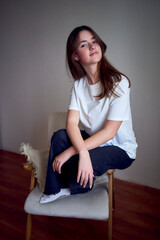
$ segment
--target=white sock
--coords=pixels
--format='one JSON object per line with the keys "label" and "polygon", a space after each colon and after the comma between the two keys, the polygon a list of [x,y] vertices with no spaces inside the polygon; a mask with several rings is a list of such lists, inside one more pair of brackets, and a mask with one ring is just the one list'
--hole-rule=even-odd
{"label": "white sock", "polygon": [[40,200],[40,202],[41,204],[50,202],[54,201],[59,198],[61,197],[70,195],[70,191],[69,188],[64,188],[66,189],[61,189],[59,193],[55,194],[47,195],[44,194],[44,196],[43,194]]}

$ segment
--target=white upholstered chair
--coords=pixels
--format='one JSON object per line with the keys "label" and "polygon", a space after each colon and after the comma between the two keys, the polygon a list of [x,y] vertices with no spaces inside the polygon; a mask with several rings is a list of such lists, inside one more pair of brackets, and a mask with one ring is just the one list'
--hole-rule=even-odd
{"label": "white upholstered chair", "polygon": [[[113,199],[113,178],[114,170],[108,170],[106,174],[96,178],[94,186],[92,190],[87,193],[68,196],[46,204],[40,204],[39,201],[43,193],[43,189],[44,189],[49,149],[45,150],[38,150],[34,149],[28,144],[22,144],[21,148],[22,154],[27,155],[27,161],[24,165],[25,170],[31,170],[31,175],[30,192],[25,202],[24,208],[27,215],[26,240],[30,240],[32,223],[31,218],[32,215],[40,215],[62,217],[68,217],[85,219],[89,219],[108,220],[108,238],[106,235],[106,239],[112,240],[112,221]],[[49,119],[48,130],[49,140],[54,132],[59,129],[65,128],[66,114],[65,112],[56,112],[51,115]],[[37,183],[35,187],[35,178],[37,178]]]}

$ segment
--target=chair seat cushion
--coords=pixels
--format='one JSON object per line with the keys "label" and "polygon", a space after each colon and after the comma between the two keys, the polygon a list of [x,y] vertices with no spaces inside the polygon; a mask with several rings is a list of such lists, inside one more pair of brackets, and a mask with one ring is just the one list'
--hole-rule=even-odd
{"label": "chair seat cushion", "polygon": [[95,219],[104,220],[108,219],[109,214],[108,207],[108,199],[107,182],[108,178],[107,178],[106,174],[105,174],[95,180],[95,183],[93,189],[87,193],[72,195],[57,199],[56,201],[44,204],[40,204],[40,202],[39,201],[43,193],[39,189],[37,186],[31,191],[26,200],[24,208],[26,212],[32,214],[37,215],[41,215],[61,217],[69,217],[89,219]]}

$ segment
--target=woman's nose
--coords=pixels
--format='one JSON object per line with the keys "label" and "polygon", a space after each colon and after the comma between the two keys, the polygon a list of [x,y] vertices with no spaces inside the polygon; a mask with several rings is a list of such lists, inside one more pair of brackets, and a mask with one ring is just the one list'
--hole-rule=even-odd
{"label": "woman's nose", "polygon": [[95,45],[94,44],[90,44],[89,47],[90,51],[91,50],[95,48]]}

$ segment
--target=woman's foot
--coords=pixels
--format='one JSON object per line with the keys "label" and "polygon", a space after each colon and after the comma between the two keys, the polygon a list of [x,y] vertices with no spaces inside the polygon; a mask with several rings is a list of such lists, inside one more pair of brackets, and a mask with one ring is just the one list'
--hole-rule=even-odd
{"label": "woman's foot", "polygon": [[43,194],[40,200],[41,205],[42,204],[54,201],[59,198],[61,197],[70,195],[70,190],[68,189],[61,189],[59,193],[48,195]]}

